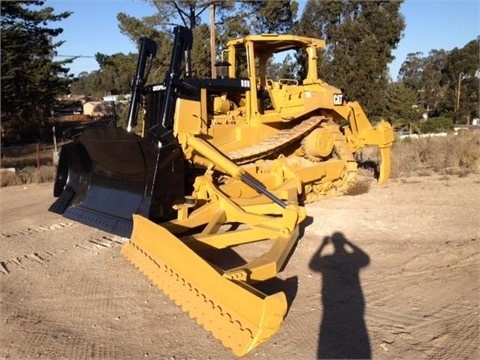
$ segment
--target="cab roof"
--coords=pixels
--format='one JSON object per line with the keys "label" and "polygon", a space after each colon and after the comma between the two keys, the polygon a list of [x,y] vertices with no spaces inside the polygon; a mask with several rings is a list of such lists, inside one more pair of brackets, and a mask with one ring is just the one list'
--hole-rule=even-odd
{"label": "cab roof", "polygon": [[265,34],[258,35],[250,35],[232,40],[227,43],[227,47],[233,46],[237,47],[245,44],[248,42],[253,42],[255,50],[266,51],[273,53],[284,51],[292,50],[300,48],[312,47],[320,48],[325,47],[325,41],[323,40],[312,38],[293,35]]}

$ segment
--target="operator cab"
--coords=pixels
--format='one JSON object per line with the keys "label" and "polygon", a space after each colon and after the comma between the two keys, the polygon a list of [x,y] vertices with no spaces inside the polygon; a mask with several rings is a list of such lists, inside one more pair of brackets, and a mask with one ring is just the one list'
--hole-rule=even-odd
{"label": "operator cab", "polygon": [[[318,108],[318,101],[315,105],[312,100],[318,100],[316,96],[312,97],[312,92],[323,93],[326,84],[319,80],[317,74],[317,53],[319,48],[323,48],[326,43],[322,40],[292,35],[262,34],[264,35],[251,35],[230,41],[227,45],[228,51],[228,62],[233,65],[230,68],[230,77],[247,76],[252,84],[250,91],[250,100],[252,115],[258,114],[261,118],[261,122],[273,122],[279,120],[279,114],[283,121],[293,118],[298,118],[298,114],[305,114]],[[299,66],[295,62],[292,55],[292,51],[301,51],[306,59],[306,73],[302,74]],[[277,62],[283,58],[284,63],[280,66]]]}

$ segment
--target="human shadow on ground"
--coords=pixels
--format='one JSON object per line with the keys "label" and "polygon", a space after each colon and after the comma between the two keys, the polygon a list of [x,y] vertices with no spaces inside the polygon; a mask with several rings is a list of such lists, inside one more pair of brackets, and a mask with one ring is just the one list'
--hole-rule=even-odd
{"label": "human shadow on ground", "polygon": [[[360,269],[367,266],[370,260],[368,255],[359,248],[346,239],[342,233],[336,232],[332,236],[324,238],[322,243],[318,250],[312,258],[309,265],[312,270],[322,274],[322,290],[321,297],[323,313],[319,334],[317,359],[371,359],[371,350],[368,333],[364,319],[365,303],[359,276]],[[328,247],[333,246],[333,254],[324,254]]]}

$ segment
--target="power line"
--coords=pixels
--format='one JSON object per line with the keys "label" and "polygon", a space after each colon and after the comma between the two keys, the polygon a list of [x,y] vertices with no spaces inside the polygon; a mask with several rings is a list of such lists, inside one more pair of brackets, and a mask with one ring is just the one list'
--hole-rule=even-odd
{"label": "power line", "polygon": [[55,57],[64,57],[69,58],[73,57],[78,58],[95,58],[95,56],[81,55],[55,55]]}

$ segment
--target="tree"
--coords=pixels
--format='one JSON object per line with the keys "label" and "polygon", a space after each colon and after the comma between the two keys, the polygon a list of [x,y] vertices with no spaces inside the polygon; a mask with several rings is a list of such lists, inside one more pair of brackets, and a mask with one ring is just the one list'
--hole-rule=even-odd
{"label": "tree", "polygon": [[426,60],[423,56],[423,52],[416,52],[407,54],[407,58],[402,64],[399,71],[399,79],[407,86],[415,91],[421,90],[423,86],[423,77]]}
{"label": "tree", "polygon": [[[232,28],[231,20],[236,19],[236,28],[245,30],[245,25],[251,33],[263,33],[272,32],[283,33],[290,30],[294,22],[298,8],[298,2],[289,0],[268,1],[260,0],[245,0],[241,1],[229,0],[147,0],[157,11],[154,15],[142,18],[143,28],[156,28],[161,31],[165,32],[169,32],[173,26],[181,25],[191,29],[194,29],[203,24],[202,17],[214,6],[221,18],[217,25],[221,27],[227,22],[229,22],[229,28]],[[120,27],[124,27],[126,18],[122,16]]]}
{"label": "tree", "polygon": [[422,52],[412,53],[408,54],[399,71],[399,80],[416,93],[416,104],[423,108],[428,113],[435,114],[442,100],[445,96],[447,90],[442,81],[444,68],[448,53],[443,50],[431,50],[428,56],[424,57]]}
{"label": "tree", "polygon": [[155,23],[150,17],[141,19],[134,18],[124,13],[119,13],[117,16],[121,33],[127,36],[139,47],[140,43],[139,42],[141,37],[146,37],[152,39],[157,43],[158,51],[152,67],[153,71],[149,80],[157,82],[162,81],[170,60],[172,41],[171,33],[156,29],[159,24]]}
{"label": "tree", "polygon": [[267,63],[267,77],[275,81],[277,81],[282,78],[287,79],[295,79],[296,75],[297,65],[294,58],[289,54],[287,54],[281,63],[271,62]]}
{"label": "tree", "polygon": [[208,26],[201,24],[199,17],[212,1],[156,1],[152,0],[151,2],[158,10],[157,14],[139,19],[127,15],[123,13],[118,13],[117,18],[121,32],[127,36],[134,42],[138,44],[141,37],[147,37],[155,41],[158,46],[158,51],[152,67],[154,71],[149,81],[162,81],[163,77],[167,70],[170,61],[172,42],[172,27],[179,25],[188,27],[192,30],[194,37],[194,43],[192,51],[192,66],[198,75],[210,74],[210,49],[205,39],[209,39],[209,31]]}
{"label": "tree", "polygon": [[209,9],[211,5],[222,6],[226,5],[229,6],[230,1],[212,0],[147,0],[157,9],[157,13],[152,16],[143,18],[147,25],[159,25],[166,31],[173,26],[182,25],[190,29],[194,29],[202,23],[201,19],[201,15]]}
{"label": "tree", "polygon": [[420,92],[421,96],[421,102],[424,106],[425,109],[428,114],[435,114],[439,109],[442,99],[446,97],[447,87],[442,80],[443,76],[443,72],[448,54],[445,50],[431,50],[428,57],[425,62],[424,66],[423,81],[423,86]]}
{"label": "tree", "polygon": [[[286,0],[278,1],[245,1],[223,0],[147,0],[156,10],[155,14],[139,19],[121,13],[117,15],[121,32],[129,37],[135,42],[143,35],[156,41],[159,45],[159,53],[153,67],[163,74],[166,69],[162,66],[169,62],[172,27],[179,25],[190,28],[194,36],[194,43],[192,51],[192,67],[198,76],[211,76],[211,60],[209,42],[210,37],[209,24],[204,23],[208,11],[213,5],[219,20],[215,22],[217,48],[222,48],[229,39],[253,33],[261,33],[272,32],[283,33],[289,31],[294,23],[298,7],[298,2]],[[214,57],[219,57],[219,51]]]}
{"label": "tree", "polygon": [[453,108],[453,115],[456,123],[469,123],[473,117],[478,116],[479,106],[479,85],[480,71],[479,56],[480,52],[479,39],[475,39],[466,44],[463,48],[454,48],[449,54],[445,62],[444,75],[443,81],[448,85],[448,89],[447,93],[448,99],[445,105],[451,109]]}
{"label": "tree", "polygon": [[64,66],[68,64],[74,59],[69,59],[62,61],[54,61],[55,50],[64,42],[54,42],[54,38],[62,33],[63,29],[46,27],[50,23],[60,21],[71,15],[68,11],[56,15],[51,7],[36,8],[43,7],[44,1],[25,1],[21,2],[7,1],[1,1],[1,90],[2,141],[9,143],[25,143],[40,140],[46,127],[51,110],[55,103],[57,95],[67,93],[72,77],[68,75],[69,69]]}
{"label": "tree", "polygon": [[243,24],[240,26],[237,25],[243,35],[243,30],[247,29],[249,33],[277,33],[281,34],[290,32],[295,23],[298,9],[298,2],[288,0],[268,1],[258,0],[256,1],[237,1],[234,8],[226,6],[220,8],[221,21],[220,22],[220,27],[232,20],[236,20],[237,24],[241,24],[238,20],[242,19]]}
{"label": "tree", "polygon": [[345,89],[348,97],[359,101],[370,116],[379,117],[383,115],[386,102],[388,78],[388,64],[394,59],[392,52],[400,41],[405,25],[404,19],[400,12],[401,1],[350,1],[346,0],[332,1],[308,0],[296,30],[297,34],[325,39],[327,44],[325,51],[319,58],[319,73],[322,78],[333,85]]}
{"label": "tree", "polygon": [[400,81],[389,85],[388,89],[388,93],[385,111],[385,116],[392,122],[395,129],[399,130],[406,128],[410,134],[420,131],[420,121],[421,113],[418,108],[416,95],[416,91]]}
{"label": "tree", "polygon": [[126,55],[122,53],[118,53],[111,55],[107,55],[97,52],[95,56],[100,68],[99,72],[102,83],[101,91],[103,92],[103,95],[114,94],[124,94],[130,92],[131,80],[135,71],[137,55],[130,53]]}
{"label": "tree", "polygon": [[402,83],[417,93],[417,104],[423,107],[429,115],[437,116],[441,115],[453,117],[456,122],[469,123],[472,118],[478,115],[479,92],[478,87],[480,74],[479,55],[480,51],[478,39],[471,41],[462,48],[455,48],[450,51],[432,49],[425,58],[422,53],[416,53],[408,54],[407,58],[400,68],[399,79]]}

